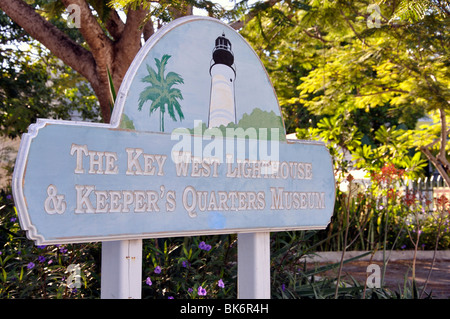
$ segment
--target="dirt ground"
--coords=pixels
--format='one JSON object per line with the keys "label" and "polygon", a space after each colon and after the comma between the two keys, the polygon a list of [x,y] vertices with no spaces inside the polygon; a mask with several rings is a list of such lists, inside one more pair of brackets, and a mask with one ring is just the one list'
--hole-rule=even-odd
{"label": "dirt ground", "polygon": [[[434,299],[450,299],[450,261],[446,260],[436,260],[430,278],[426,286],[425,292],[430,295]],[[411,284],[412,278],[412,260],[395,260],[388,262],[385,275],[385,287],[393,291],[403,291],[406,275]],[[344,264],[341,278],[345,281],[351,283],[352,281],[351,277],[355,278],[362,285],[366,282],[367,276],[373,272],[367,272],[367,267],[371,264],[376,264],[380,266],[381,271],[383,271],[383,263],[378,261],[355,261]],[[419,292],[421,292],[428,275],[432,262],[431,260],[416,260],[416,281],[419,288]],[[332,276],[337,276],[337,270],[332,270],[326,274]],[[328,263],[319,263],[319,265],[324,265]],[[426,297],[425,293],[422,297]]]}

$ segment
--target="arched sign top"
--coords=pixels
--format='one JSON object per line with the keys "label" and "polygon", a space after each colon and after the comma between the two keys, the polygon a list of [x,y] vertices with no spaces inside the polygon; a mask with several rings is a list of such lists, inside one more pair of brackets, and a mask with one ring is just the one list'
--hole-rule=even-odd
{"label": "arched sign top", "polygon": [[243,37],[230,27],[215,18],[192,16],[176,20],[163,28],[150,38],[139,52],[129,69],[120,88],[112,117],[111,124],[119,128],[141,131],[170,133],[176,128],[182,127],[193,130],[199,120],[208,127],[236,127],[245,126],[248,122],[259,123],[268,128],[279,128],[281,137],[285,137],[285,130],[276,94],[264,67],[256,54]]}

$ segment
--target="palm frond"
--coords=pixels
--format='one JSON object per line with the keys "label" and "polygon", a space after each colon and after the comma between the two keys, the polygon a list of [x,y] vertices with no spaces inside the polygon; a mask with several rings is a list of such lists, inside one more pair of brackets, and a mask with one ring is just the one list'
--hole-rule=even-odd
{"label": "palm frond", "polygon": [[183,97],[181,91],[177,88],[171,88],[170,90],[169,88],[168,96],[173,99],[178,99],[183,100]]}
{"label": "palm frond", "polygon": [[161,60],[159,60],[156,58],[155,57],[155,61],[158,71],[158,78],[160,82],[164,81],[164,77],[165,67],[167,63],[167,62],[171,56],[166,54],[162,56]]}
{"label": "palm frond", "polygon": [[176,116],[174,110],[174,108],[179,117],[180,121],[184,119],[184,115],[181,109],[181,106],[178,100],[174,99],[169,105],[168,109],[170,117],[175,121],[176,121]]}
{"label": "palm frond", "polygon": [[164,113],[165,111],[165,105],[163,95],[162,97],[161,95],[154,99],[150,107],[149,112],[150,115],[155,111],[158,109],[160,109],[160,112]]}
{"label": "palm frond", "polygon": [[[425,15],[427,10],[431,8],[438,9],[439,13],[439,8],[433,1],[427,0],[401,0],[397,5],[394,12],[393,16],[390,20],[391,22],[399,18],[402,20],[406,20],[412,23],[423,19]],[[384,0],[380,3],[386,3],[389,1]]]}
{"label": "palm frond", "polygon": [[140,93],[138,103],[138,110],[141,111],[142,107],[143,106],[145,102],[150,100],[153,101],[160,95],[161,89],[158,87],[152,86],[148,86]]}
{"label": "palm frond", "polygon": [[148,64],[146,65],[147,69],[148,75],[143,78],[142,81],[143,82],[152,83],[150,84],[155,84],[161,81],[158,79],[158,75]]}

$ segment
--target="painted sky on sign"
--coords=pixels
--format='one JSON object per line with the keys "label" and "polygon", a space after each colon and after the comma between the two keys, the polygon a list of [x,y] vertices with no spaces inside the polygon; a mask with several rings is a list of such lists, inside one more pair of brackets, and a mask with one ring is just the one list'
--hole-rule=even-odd
{"label": "painted sky on sign", "polygon": [[[184,84],[173,86],[181,90],[184,99],[180,102],[185,118],[182,122],[172,120],[166,111],[164,120],[165,126],[165,131],[170,133],[173,129],[181,127],[193,128],[195,120],[200,120],[204,123],[208,123],[208,117],[211,81],[209,71],[212,61],[212,54],[216,38],[224,33],[231,42],[235,60],[236,77],[235,84],[235,95],[237,120],[239,121],[244,113],[250,114],[255,107],[268,112],[272,111],[281,116],[279,105],[271,83],[260,61],[252,49],[239,34],[225,25],[220,24],[210,21],[200,20],[181,25],[167,33],[150,49],[132,81],[124,107],[123,113],[127,115],[138,131],[159,131],[159,110],[149,116],[150,100],[144,104],[142,111],[138,111],[139,94],[150,84],[141,81],[147,74],[146,63],[156,70],[155,58],[160,59],[165,54],[171,55],[166,67],[166,73],[175,72],[183,78]],[[143,50],[149,50],[144,45]]]}

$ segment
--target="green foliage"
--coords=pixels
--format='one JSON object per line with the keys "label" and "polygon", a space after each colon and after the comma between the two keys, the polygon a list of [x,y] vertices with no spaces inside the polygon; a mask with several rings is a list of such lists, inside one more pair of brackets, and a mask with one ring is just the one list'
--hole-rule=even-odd
{"label": "green foliage", "polygon": [[219,4],[213,1],[203,0],[187,0],[169,1],[165,0],[156,2],[143,0],[114,0],[112,1],[108,1],[108,6],[120,9],[135,9],[141,7],[149,9],[149,13],[147,19],[153,17],[163,22],[168,22],[184,14],[186,14],[193,8],[204,10],[211,16],[218,18],[223,18],[231,13],[226,10]]}
{"label": "green foliage", "polygon": [[[416,152],[439,136],[439,131],[427,131],[429,140],[413,138],[425,132],[415,130],[418,119],[437,109],[447,109],[450,96],[448,77],[448,25],[448,7],[433,1],[381,1],[380,6],[379,27],[371,27],[367,24],[370,1],[306,1],[304,6],[297,6],[290,2],[281,2],[270,9],[260,13],[241,32],[253,46],[266,67],[276,89],[285,118],[287,132],[297,131],[299,138],[319,138],[330,144],[330,151],[338,159],[349,153],[357,158],[358,167],[370,168],[376,164],[377,169],[383,166],[383,160],[388,158],[396,160],[395,164],[405,168],[410,167],[411,175],[417,177],[425,161]],[[383,142],[382,130],[388,131],[394,140],[389,141],[390,146],[379,148]],[[433,144],[436,149],[440,144]]]}
{"label": "green foliage", "polygon": [[98,105],[97,100],[89,84],[73,71],[53,56],[42,46],[26,36],[22,37],[22,31],[16,24],[12,23],[4,13],[0,11],[0,62],[1,66],[0,73],[0,134],[13,138],[18,136],[25,132],[29,125],[35,122],[37,118],[48,118],[69,119],[75,115],[80,117],[84,120],[94,120],[98,118]]}
{"label": "green foliage", "polygon": [[130,120],[126,114],[123,114],[122,117],[120,125],[120,128],[127,129],[135,130],[134,124],[132,120]]}
{"label": "green foliage", "polygon": [[[170,239],[154,239],[145,241],[143,255],[144,260],[143,275],[143,298],[166,298],[170,297],[181,298],[236,298],[236,235],[223,235],[219,236],[174,238]],[[197,294],[200,286],[207,291],[205,296]],[[221,288],[219,280],[223,284]]]}
{"label": "green foliage", "polygon": [[[226,126],[222,125],[217,128],[208,129],[206,123],[201,123],[201,127],[197,126],[198,127],[189,130],[191,134],[195,134],[201,130],[202,134],[209,134],[213,135],[219,130],[222,137],[227,137],[227,128],[238,137],[245,138],[254,138],[272,140],[280,140],[282,141],[286,140],[286,136],[281,117],[277,115],[272,111],[271,112],[263,111],[258,108],[254,108],[250,114],[245,113],[237,124],[231,122]],[[278,129],[278,136],[272,136],[271,129],[272,128]],[[266,131],[259,129],[267,129]]]}
{"label": "green foliage", "polygon": [[[285,131],[281,117],[276,115],[272,110],[271,112],[263,111],[258,108],[254,108],[250,114],[245,113],[242,117],[237,124],[231,123],[226,126],[228,127],[221,127],[222,131],[226,132],[226,128],[241,128],[245,130],[250,128],[254,128],[257,134],[260,139],[269,139],[286,140]],[[275,128],[278,129],[278,136],[271,136],[271,128]],[[267,136],[262,136],[260,129],[263,128],[267,128]]]}
{"label": "green foliage", "polygon": [[[100,272],[99,263],[100,253],[98,244],[80,244],[66,245],[36,246],[25,237],[25,233],[21,230],[11,196],[3,190],[0,195],[1,208],[0,213],[0,298],[99,298],[99,276]],[[80,265],[80,287],[76,288],[74,279],[69,271],[69,265]]]}

